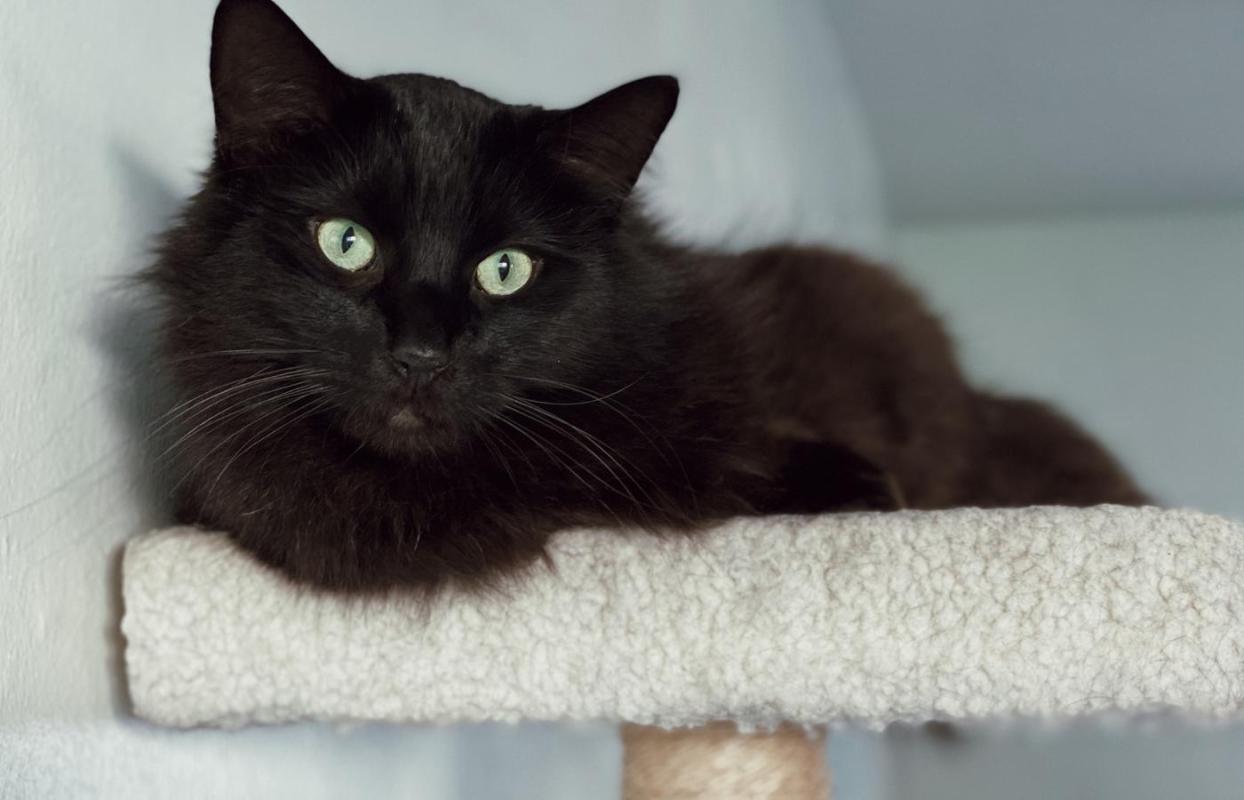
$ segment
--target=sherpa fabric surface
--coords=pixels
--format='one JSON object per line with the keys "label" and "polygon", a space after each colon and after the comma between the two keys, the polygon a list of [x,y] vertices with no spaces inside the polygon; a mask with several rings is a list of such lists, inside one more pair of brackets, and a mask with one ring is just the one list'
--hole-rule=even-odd
{"label": "sherpa fabric surface", "polygon": [[725,719],[751,724],[891,721],[1016,715],[1058,717],[1108,710],[1145,711],[1175,708],[1201,716],[1229,717],[1244,709],[1244,528],[1225,519],[1193,512],[1103,506],[1086,510],[1053,507],[742,519],[693,538],[585,530],[563,533],[550,546],[555,571],[541,565],[502,591],[476,596],[452,593],[422,605],[410,598],[364,600],[327,596],[293,586],[236,549],[225,536],[184,528],[159,531],[131,541],[124,562],[126,660],[135,712],[150,721],[173,726],[234,725],[307,719],[417,721],[610,719],[675,726]]}

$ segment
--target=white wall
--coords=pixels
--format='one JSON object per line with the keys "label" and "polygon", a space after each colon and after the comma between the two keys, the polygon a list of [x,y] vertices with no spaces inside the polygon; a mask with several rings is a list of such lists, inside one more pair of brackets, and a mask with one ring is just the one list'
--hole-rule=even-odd
{"label": "white wall", "polygon": [[1220,211],[1110,218],[906,227],[897,232],[897,250],[906,274],[923,287],[946,316],[973,373],[988,384],[1054,399],[1108,442],[1160,502],[1244,517],[1244,208]]}
{"label": "white wall", "polygon": [[[212,1],[115,0],[93,4],[54,0],[5,0],[0,9],[0,251],[5,289],[0,295],[0,489],[0,796],[81,796],[89,786],[102,796],[331,796],[351,787],[359,797],[399,793],[429,797],[466,796],[595,796],[610,783],[610,734],[581,735],[551,729],[387,732],[344,738],[324,729],[173,735],[118,721],[126,711],[119,667],[117,564],[119,544],[159,517],[157,469],[139,445],[148,417],[149,342],[117,281],[146,263],[150,238],[205,164],[212,127],[206,60]],[[684,78],[684,102],[658,154],[658,178],[646,186],[683,236],[742,243],[783,235],[875,246],[882,234],[873,162],[818,2],[797,0],[774,7],[739,0],[487,3],[391,0],[353,5],[325,0],[288,0],[287,8],[334,60],[359,73],[413,69],[446,74],[508,99],[569,105],[638,74],[670,70]],[[463,744],[490,755],[489,770],[456,755]],[[566,750],[592,770],[558,761],[556,771],[541,769]]]}

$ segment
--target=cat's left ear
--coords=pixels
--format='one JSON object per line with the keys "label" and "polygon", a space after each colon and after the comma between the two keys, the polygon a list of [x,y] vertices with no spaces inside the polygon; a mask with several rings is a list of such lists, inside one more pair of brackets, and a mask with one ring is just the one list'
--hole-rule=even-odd
{"label": "cat's left ear", "polygon": [[675,110],[679,93],[678,81],[670,76],[651,76],[627,83],[572,109],[556,113],[544,137],[549,153],[567,169],[617,195],[625,195],[633,186]]}
{"label": "cat's left ear", "polygon": [[270,0],[220,0],[213,22],[210,71],[216,121],[218,152],[231,155],[253,154],[278,144],[284,135],[327,123],[334,107],[341,101],[353,79],[338,70],[301,31],[293,21]]}

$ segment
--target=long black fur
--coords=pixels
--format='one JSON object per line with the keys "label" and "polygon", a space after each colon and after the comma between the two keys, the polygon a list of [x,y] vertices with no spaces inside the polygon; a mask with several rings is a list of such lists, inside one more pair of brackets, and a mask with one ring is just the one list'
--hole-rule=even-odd
{"label": "long black fur", "polygon": [[[149,274],[163,307],[162,354],[180,402],[172,413],[180,517],[229,532],[240,544],[296,580],[337,590],[430,589],[450,581],[478,586],[539,558],[550,533],[580,523],[686,531],[734,514],[1065,501],[1055,487],[1078,486],[1076,500],[1138,502],[1143,498],[1103,450],[1047,408],[1023,408],[1064,434],[1064,447],[1035,472],[997,448],[998,436],[1021,437],[1004,402],[975,392],[963,382],[944,331],[911,292],[881,268],[832,251],[778,248],[731,257],[667,244],[632,199],[631,188],[676,105],[678,83],[665,76],[634,81],[570,111],[506,105],[446,80],[415,74],[359,80],[339,72],[269,0],[222,0],[213,27],[212,78],[218,132],[213,162]],[[374,232],[379,256],[369,269],[350,274],[331,265],[316,248],[313,225],[329,216],[354,219]],[[477,261],[501,247],[520,247],[537,258],[538,273],[529,286],[509,298],[489,298],[471,280]],[[404,373],[394,354],[411,346],[443,352],[449,367],[434,373]]]}

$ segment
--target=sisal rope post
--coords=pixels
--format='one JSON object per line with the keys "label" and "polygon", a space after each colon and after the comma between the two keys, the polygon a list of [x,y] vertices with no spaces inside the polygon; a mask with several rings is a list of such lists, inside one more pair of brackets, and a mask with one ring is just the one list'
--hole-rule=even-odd
{"label": "sisal rope post", "polygon": [[623,800],[830,800],[831,778],[825,758],[825,729],[808,730],[793,726],[783,726],[772,732],[741,733],[733,723],[714,723],[700,728],[672,730],[629,724],[623,726]]}

